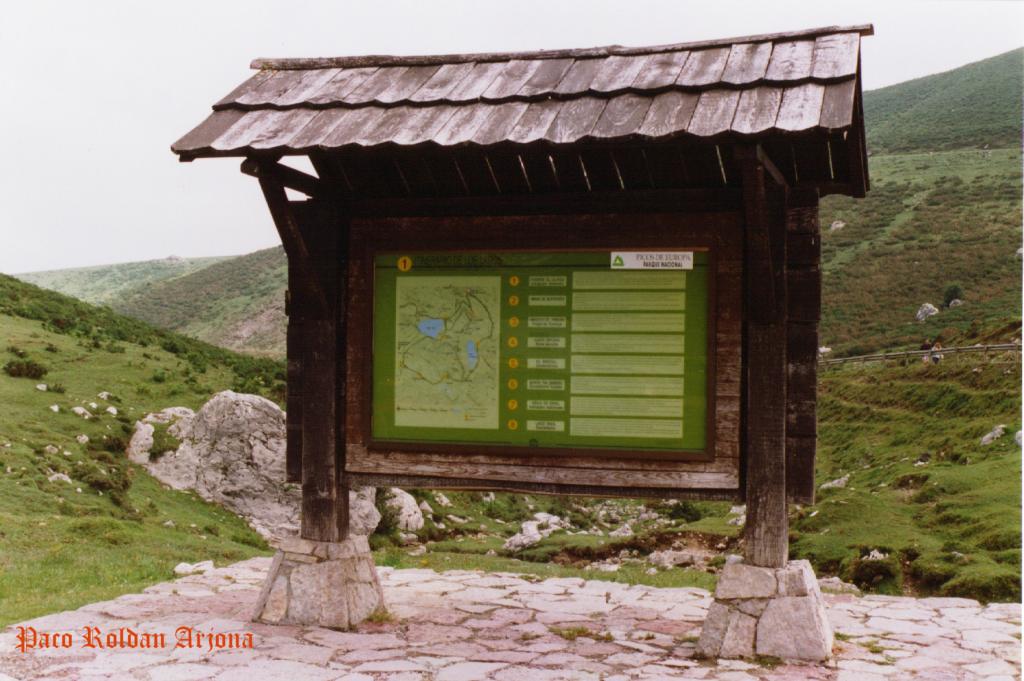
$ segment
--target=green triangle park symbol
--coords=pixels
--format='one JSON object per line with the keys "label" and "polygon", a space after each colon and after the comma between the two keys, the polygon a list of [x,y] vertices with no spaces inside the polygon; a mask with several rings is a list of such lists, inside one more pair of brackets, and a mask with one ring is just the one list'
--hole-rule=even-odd
{"label": "green triangle park symbol", "polygon": [[624,262],[621,256],[616,255],[612,263],[612,267],[624,267]]}

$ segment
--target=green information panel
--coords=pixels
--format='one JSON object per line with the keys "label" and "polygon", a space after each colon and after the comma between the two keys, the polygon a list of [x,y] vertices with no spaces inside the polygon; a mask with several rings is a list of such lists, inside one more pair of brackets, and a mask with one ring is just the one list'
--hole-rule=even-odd
{"label": "green information panel", "polygon": [[372,436],[375,441],[476,444],[505,446],[673,451],[700,451],[706,447],[707,396],[708,256],[703,252],[598,252],[399,253],[376,256],[374,264],[372,395]]}

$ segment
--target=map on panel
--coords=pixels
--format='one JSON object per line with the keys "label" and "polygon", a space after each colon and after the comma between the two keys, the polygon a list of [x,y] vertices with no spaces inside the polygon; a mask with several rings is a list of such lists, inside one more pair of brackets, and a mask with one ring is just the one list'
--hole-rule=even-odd
{"label": "map on panel", "polygon": [[531,448],[621,449],[676,452],[701,451],[707,446],[708,380],[709,253],[705,251],[605,251],[427,252],[374,255],[373,292],[371,434],[379,442],[496,445]]}
{"label": "map on panel", "polygon": [[498,427],[498,351],[500,339],[500,276],[439,276],[433,277],[401,278],[396,281],[396,337],[394,422],[396,426],[493,429]]}

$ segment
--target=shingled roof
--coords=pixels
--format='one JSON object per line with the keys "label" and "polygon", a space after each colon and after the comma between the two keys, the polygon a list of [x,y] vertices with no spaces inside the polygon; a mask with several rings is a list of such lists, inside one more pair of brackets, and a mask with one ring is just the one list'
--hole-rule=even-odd
{"label": "shingled roof", "polygon": [[614,47],[522,53],[401,57],[377,56],[312,59],[256,59],[251,66],[259,71],[214,105],[212,115],[171,147],[184,160],[215,156],[249,156],[267,152],[289,155],[386,145],[456,147],[637,140],[648,142],[672,138],[712,141],[832,134],[858,126],[860,37],[873,33],[870,24],[643,48]]}

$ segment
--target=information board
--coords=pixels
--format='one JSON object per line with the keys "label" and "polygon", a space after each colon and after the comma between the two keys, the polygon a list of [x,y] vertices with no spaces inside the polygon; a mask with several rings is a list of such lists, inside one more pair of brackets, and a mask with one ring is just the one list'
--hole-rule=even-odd
{"label": "information board", "polygon": [[375,441],[496,445],[519,447],[676,451],[704,451],[707,434],[709,260],[707,251],[588,251],[584,252],[392,253],[375,255],[373,288],[372,437]]}

